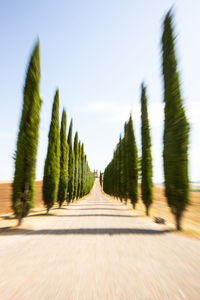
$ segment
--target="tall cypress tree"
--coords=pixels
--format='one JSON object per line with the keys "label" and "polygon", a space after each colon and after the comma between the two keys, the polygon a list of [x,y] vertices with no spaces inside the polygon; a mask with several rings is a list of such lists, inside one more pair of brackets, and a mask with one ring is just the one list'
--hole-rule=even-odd
{"label": "tall cypress tree", "polygon": [[102,172],[100,170],[100,184],[102,187]]}
{"label": "tall cypress tree", "polygon": [[69,178],[68,189],[69,197],[68,201],[72,201],[74,196],[74,163],[74,153],[72,143],[72,136],[73,124],[73,120],[71,119],[68,135],[68,139],[67,140],[69,147],[69,155],[68,168]]}
{"label": "tall cypress tree", "polygon": [[59,206],[60,207],[61,207],[63,203],[67,198],[68,178],[68,167],[69,151],[69,147],[67,143],[66,136],[66,114],[65,110],[63,110],[61,123],[60,136],[60,176],[59,180],[58,197],[57,202],[58,200]]}
{"label": "tall cypress tree", "polygon": [[122,201],[124,194],[124,169],[123,152],[123,148],[121,135],[120,134],[119,145],[119,171],[120,169],[119,178],[119,195],[120,201]]}
{"label": "tall cypress tree", "polygon": [[84,146],[84,145],[82,142],[81,149],[81,186],[80,197],[83,197],[84,193],[84,178],[85,172],[84,174],[85,170],[84,165],[85,161]]}
{"label": "tall cypress tree", "polygon": [[138,199],[138,154],[137,149],[134,132],[133,127],[133,123],[131,115],[127,124],[125,136],[126,136],[126,151],[127,149],[126,158],[127,162],[126,166],[127,170],[127,195],[129,199],[130,199],[134,209],[135,205]]}
{"label": "tall cypress tree", "polygon": [[129,155],[127,139],[127,122],[125,122],[124,129],[124,138],[122,140],[122,151],[123,157],[122,155],[123,165],[123,187],[122,194],[125,201],[126,203],[128,199],[128,178],[129,160]]}
{"label": "tall cypress tree", "polygon": [[12,188],[12,207],[20,225],[22,220],[28,213],[34,204],[34,188],[35,174],[36,158],[38,142],[38,132],[39,126],[41,101],[39,93],[40,69],[39,41],[37,41],[32,53],[26,75],[26,79],[24,89],[23,106],[17,142],[17,148],[15,156],[15,170]]}
{"label": "tall cypress tree", "polygon": [[50,208],[53,206],[57,199],[58,188],[60,171],[60,144],[59,121],[59,92],[60,91],[56,90],[53,106],[52,112],[52,116],[49,133],[49,140],[47,154],[45,162],[43,181],[43,200],[47,209],[47,213],[48,213]]}
{"label": "tall cypress tree", "polygon": [[146,89],[142,83],[141,90],[141,126],[142,148],[142,158],[141,162],[142,176],[141,187],[142,199],[144,204],[146,208],[146,215],[149,215],[149,208],[152,203],[152,164],[151,147],[151,143],[150,132],[148,116],[147,106]]}
{"label": "tall cypress tree", "polygon": [[162,45],[162,66],[164,85],[165,120],[164,135],[163,139],[164,143],[163,157],[164,161],[165,189],[165,193],[171,210],[175,217],[177,230],[181,230],[181,218],[184,211],[189,202],[188,191],[189,187],[188,170],[188,144],[189,128],[182,102],[179,81],[179,75],[177,71],[177,65],[174,46],[175,42],[173,31],[173,18],[171,10],[170,10],[165,17],[163,26]]}
{"label": "tall cypress tree", "polygon": [[81,143],[79,140],[78,147],[78,187],[77,198],[80,198],[81,196],[81,185],[82,173],[81,158]]}
{"label": "tall cypress tree", "polygon": [[74,151],[75,160],[74,177],[74,199],[76,199],[78,195],[78,162],[79,156],[78,139],[78,134],[76,131],[74,139],[74,149],[73,147]]}
{"label": "tall cypress tree", "polygon": [[34,197],[35,171],[38,140],[38,132],[39,126],[41,101],[39,92],[40,72],[40,58],[39,41],[37,41],[32,53],[27,71],[24,89],[23,106],[20,124],[17,141],[17,148],[15,156],[15,170],[12,188],[12,207],[20,225],[23,217],[27,216],[29,211],[34,205]]}

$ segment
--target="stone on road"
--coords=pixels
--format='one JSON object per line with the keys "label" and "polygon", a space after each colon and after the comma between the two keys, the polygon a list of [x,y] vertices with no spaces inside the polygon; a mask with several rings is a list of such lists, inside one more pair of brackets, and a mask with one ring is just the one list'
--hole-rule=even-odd
{"label": "stone on road", "polygon": [[83,200],[57,211],[56,216],[40,217],[40,222],[36,221],[38,217],[30,217],[34,225],[32,229],[17,231],[9,235],[1,233],[0,238],[0,299],[38,300],[65,299],[96,300],[139,299],[143,300],[150,299],[154,300],[179,299],[200,300],[200,241],[191,240],[163,231],[160,226],[142,218],[131,216],[126,207],[101,193],[98,180],[96,180],[90,196]]}

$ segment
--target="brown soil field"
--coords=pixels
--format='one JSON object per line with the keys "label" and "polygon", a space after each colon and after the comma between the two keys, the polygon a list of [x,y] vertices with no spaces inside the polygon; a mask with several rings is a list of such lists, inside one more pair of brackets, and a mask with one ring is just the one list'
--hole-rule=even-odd
{"label": "brown soil field", "polygon": [[[11,205],[12,187],[12,183],[0,183],[0,215],[3,214],[12,213]],[[42,197],[42,181],[36,181],[35,184],[35,207],[39,207],[43,206]]]}
{"label": "brown soil field", "polygon": [[[200,192],[190,192],[190,198],[191,204],[187,208],[184,214],[183,220],[182,221],[182,225],[184,229],[194,235],[200,236]],[[171,212],[167,204],[166,199],[164,195],[164,189],[161,187],[154,187],[154,202],[150,209],[150,218],[155,217],[160,217],[164,218],[168,226],[174,227],[174,217]],[[11,204],[11,198],[12,188],[11,183],[0,183],[0,215],[5,214],[12,213]],[[42,196],[42,181],[36,181],[35,184],[36,191],[35,198],[35,208],[43,207]],[[139,200],[136,206],[135,214],[136,212],[140,217],[145,217],[145,209],[143,204],[141,200]],[[130,204],[131,211],[132,209]]]}

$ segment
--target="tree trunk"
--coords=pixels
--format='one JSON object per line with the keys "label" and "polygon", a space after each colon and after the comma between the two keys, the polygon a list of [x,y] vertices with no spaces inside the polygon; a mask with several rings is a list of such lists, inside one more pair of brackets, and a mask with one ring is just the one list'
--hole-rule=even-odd
{"label": "tree trunk", "polygon": [[21,215],[18,217],[18,222],[17,226],[19,226],[23,223],[22,222],[23,219]]}
{"label": "tree trunk", "polygon": [[136,205],[135,206],[135,202],[132,203],[133,209],[135,209]]}
{"label": "tree trunk", "polygon": [[179,213],[175,215],[176,221],[176,228],[179,232],[180,231],[182,230],[181,225],[181,214]]}
{"label": "tree trunk", "polygon": [[59,202],[59,209],[61,209],[62,204],[63,203]]}
{"label": "tree trunk", "polygon": [[47,216],[49,213],[50,207],[48,205],[47,210]]}
{"label": "tree trunk", "polygon": [[150,207],[146,206],[146,216],[149,216],[149,208]]}

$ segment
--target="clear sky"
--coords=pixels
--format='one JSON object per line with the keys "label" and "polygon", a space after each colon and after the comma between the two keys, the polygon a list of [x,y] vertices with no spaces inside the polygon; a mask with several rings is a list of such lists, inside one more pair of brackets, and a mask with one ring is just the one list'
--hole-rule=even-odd
{"label": "clear sky", "polygon": [[8,181],[13,179],[14,165],[13,156],[16,146],[16,137],[20,120],[23,95],[23,89],[27,64],[35,41],[38,36],[40,40],[41,66],[41,76],[40,91],[43,102],[41,111],[40,134],[38,150],[36,176],[38,180],[43,178],[43,170],[47,147],[49,126],[53,99],[56,87],[60,92],[60,113],[66,108],[68,119],[68,126],[71,116],[74,122],[74,131],[78,130],[80,139],[85,145],[85,149],[91,169],[103,170],[110,161],[124,124],[132,111],[138,150],[141,151],[140,130],[140,86],[143,79],[147,86],[152,143],[154,183],[163,181],[162,149],[163,121],[163,95],[161,69],[161,50],[160,43],[162,31],[162,22],[165,14],[174,4],[175,22],[175,29],[177,36],[176,50],[181,81],[181,89],[187,116],[191,125],[189,159],[190,180],[196,181],[200,180],[200,140],[199,136],[200,128],[200,103],[199,99],[200,69],[200,0],[179,0],[175,1],[167,0],[64,0],[0,0],[0,36],[1,40],[0,55],[0,86],[0,181]]}

